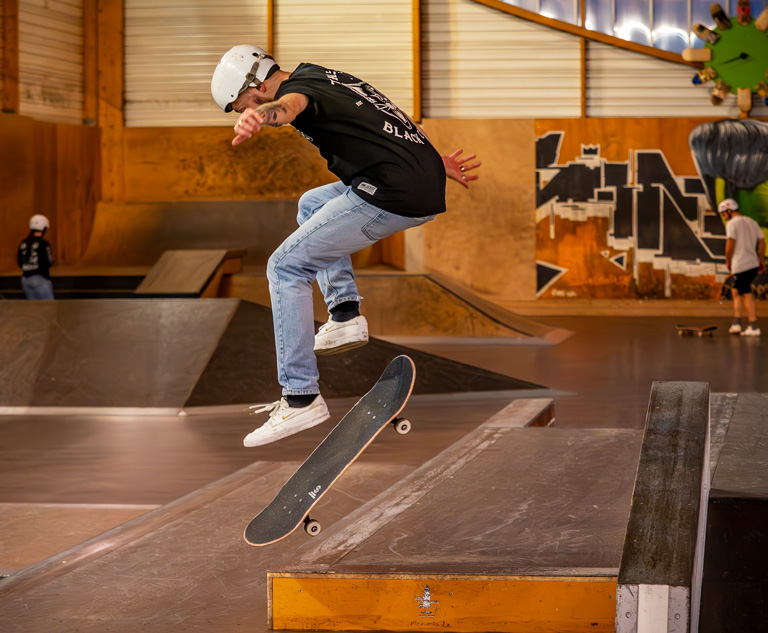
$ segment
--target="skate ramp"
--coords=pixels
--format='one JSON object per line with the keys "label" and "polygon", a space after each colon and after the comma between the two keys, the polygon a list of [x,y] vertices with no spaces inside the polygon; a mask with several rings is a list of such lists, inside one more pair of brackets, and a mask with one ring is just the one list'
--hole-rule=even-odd
{"label": "skate ramp", "polygon": [[[370,334],[404,346],[441,343],[460,345],[484,343],[502,345],[557,344],[574,334],[567,329],[549,326],[521,316],[497,306],[473,292],[437,274],[416,274],[382,270],[361,270],[356,272],[356,284],[364,299],[362,311],[368,321]],[[264,273],[249,272],[224,278],[222,282],[222,295],[236,297],[266,306],[270,305],[268,283]],[[319,321],[327,320],[327,309],[321,294],[315,284],[313,297],[315,318]]]}
{"label": "skate ramp", "polygon": [[223,332],[238,302],[232,301],[108,300],[67,301],[4,301],[0,317],[0,408],[44,407],[157,408],[180,407],[188,396]]}
{"label": "skate ramp", "polygon": [[[338,355],[318,357],[321,392],[326,399],[359,396],[368,391],[378,378],[391,359],[400,354],[410,355],[416,365],[416,381],[413,394],[435,394],[481,392],[515,392],[518,398],[549,394],[546,387],[453,361],[374,338],[366,346]],[[263,306],[242,301],[220,341],[209,363],[186,404],[187,407],[219,406],[259,401],[259,398],[276,399],[281,391],[276,379],[276,360],[271,310]]]}
{"label": "skate ramp", "polygon": [[243,265],[263,268],[275,246],[281,243],[296,227],[296,200],[272,200],[268,201],[194,201],[159,203],[118,203],[102,202],[98,205],[92,233],[85,253],[77,265],[78,269],[102,267],[152,267],[167,250],[204,249],[248,250]]}
{"label": "skate ramp", "polygon": [[178,298],[217,298],[222,275],[242,271],[242,258],[246,256],[245,250],[204,249],[197,250],[177,250],[165,251],[137,288],[135,294],[146,298],[153,297]]}
{"label": "skate ramp", "polygon": [[[0,316],[0,335],[5,343],[0,349],[0,412],[22,412],[27,409],[84,407],[114,410],[173,413],[187,407],[234,405],[275,400],[279,397],[271,309],[235,299],[129,300],[79,300],[46,302],[6,301]],[[520,396],[549,393],[544,387],[374,339],[365,347],[345,354],[320,358],[321,389],[326,398],[358,397],[370,389],[390,359],[407,352],[417,364],[416,394],[441,394],[459,392],[514,392]]]}
{"label": "skate ramp", "polygon": [[[429,414],[435,409],[414,397],[408,407],[415,424],[412,438],[383,434],[316,507],[325,532],[313,540],[300,531],[267,548],[249,548],[242,540],[242,528],[270,499],[301,462],[290,453],[273,462],[258,460],[230,475],[113,530],[11,576],[4,582],[0,605],[0,619],[18,631],[166,631],[170,628],[206,631],[237,630],[397,630],[518,631],[527,630],[613,631],[616,577],[640,438],[639,431],[520,428],[528,422],[507,408],[447,446],[434,447],[434,429],[421,428],[419,411]],[[433,590],[432,617],[423,617],[425,584]],[[420,452],[418,463],[403,463],[401,445]],[[286,626],[286,610],[294,606],[302,620]],[[374,587],[362,602],[360,587]],[[552,614],[560,627],[542,622]],[[443,417],[451,406],[443,403]]]}

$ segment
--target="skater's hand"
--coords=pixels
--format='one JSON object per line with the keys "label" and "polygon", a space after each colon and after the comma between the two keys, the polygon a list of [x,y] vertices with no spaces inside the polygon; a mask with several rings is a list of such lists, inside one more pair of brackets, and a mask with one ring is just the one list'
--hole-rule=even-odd
{"label": "skater's hand", "polygon": [[483,163],[474,160],[477,154],[470,154],[465,157],[461,157],[463,150],[459,149],[449,155],[442,157],[445,167],[447,177],[451,178],[466,188],[469,188],[469,181],[477,180],[480,176],[467,173],[471,170],[478,168]]}
{"label": "skater's hand", "polygon": [[255,108],[246,108],[240,115],[234,129],[236,136],[232,141],[232,145],[236,146],[251,138],[256,133],[260,130],[265,121],[265,117]]}
{"label": "skater's hand", "polygon": [[250,138],[264,126],[271,126],[275,127],[291,123],[309,104],[309,98],[305,95],[298,93],[290,93],[275,101],[270,101],[257,106],[238,109],[239,103],[235,108],[240,115],[234,129],[236,136],[232,142],[232,146],[237,146]]}

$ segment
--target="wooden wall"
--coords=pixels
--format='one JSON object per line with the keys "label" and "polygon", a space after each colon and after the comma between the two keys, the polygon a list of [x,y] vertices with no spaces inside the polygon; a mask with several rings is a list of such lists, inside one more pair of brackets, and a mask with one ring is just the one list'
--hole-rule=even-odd
{"label": "wooden wall", "polygon": [[97,128],[62,124],[45,123],[15,114],[1,113],[0,118],[0,234],[0,272],[11,272],[17,270],[16,251],[18,244],[28,233],[28,221],[32,214],[41,213],[49,218],[52,227],[47,236],[61,265],[73,265],[83,252],[90,233],[99,188],[99,132]]}
{"label": "wooden wall", "polygon": [[535,233],[534,212],[535,154],[534,121],[525,119],[481,120],[439,120],[425,120],[424,127],[438,150],[444,154],[460,148],[467,154],[476,153],[483,164],[478,170],[480,178],[467,190],[451,180],[447,184],[447,212],[424,228],[424,266],[427,271],[436,271],[493,301],[515,301],[535,298]]}
{"label": "wooden wall", "polygon": [[[423,269],[437,271],[488,297],[509,300],[531,299],[535,296],[534,174],[534,122],[530,120],[425,120],[424,127],[441,154],[463,147],[466,153],[476,152],[484,164],[480,169],[481,179],[468,191],[450,180],[447,187],[448,212],[423,229]],[[231,128],[125,128],[123,149],[124,179],[120,185],[125,203],[192,200],[297,199],[308,189],[336,180],[315,148],[291,127],[264,130],[247,143],[233,149]],[[382,245],[383,251],[360,262],[374,264],[384,259],[388,263],[403,265],[403,241],[397,238]]]}
{"label": "wooden wall", "polygon": [[292,127],[264,129],[248,142],[232,148],[233,128],[200,127],[194,128],[125,128],[123,134],[123,155],[124,171],[122,200],[129,202],[146,202],[191,200],[296,199],[309,188],[332,182],[335,178],[327,169],[319,152]]}

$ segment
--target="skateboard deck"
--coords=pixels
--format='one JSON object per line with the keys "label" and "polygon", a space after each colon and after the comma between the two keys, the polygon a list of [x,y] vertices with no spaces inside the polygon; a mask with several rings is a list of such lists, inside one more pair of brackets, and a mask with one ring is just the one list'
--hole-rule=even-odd
{"label": "skateboard deck", "polygon": [[675,327],[679,335],[693,335],[695,334],[701,337],[706,335],[713,336],[713,331],[717,329],[717,326],[712,325],[702,326],[676,325]]}
{"label": "skateboard deck", "polygon": [[415,367],[409,356],[401,355],[392,360],[372,389],[358,401],[284,485],[271,503],[258,514],[247,526],[244,533],[245,541],[254,546],[265,546],[285,538],[304,523],[307,533],[314,536],[320,531],[319,523],[309,518],[309,512],[373,440],[388,424],[395,422],[397,431],[402,434],[410,431],[410,422],[396,418],[409,399],[415,379]]}

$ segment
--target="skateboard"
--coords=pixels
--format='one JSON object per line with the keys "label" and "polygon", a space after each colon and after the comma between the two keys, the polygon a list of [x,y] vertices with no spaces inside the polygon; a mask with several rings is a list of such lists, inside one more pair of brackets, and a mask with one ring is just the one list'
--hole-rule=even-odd
{"label": "skateboard", "polygon": [[[711,67],[706,67],[700,71],[693,77],[692,81],[694,85],[700,85],[708,81],[715,79],[717,75],[716,71]],[[711,49],[693,49],[698,51],[701,50],[709,51]]]}
{"label": "skateboard", "polygon": [[700,38],[711,44],[715,44],[720,38],[720,34],[713,31],[701,24],[698,23],[693,25],[692,32]]}
{"label": "skateboard", "polygon": [[768,28],[768,8],[765,8],[758,16],[755,21],[755,27],[760,31],[766,31]]}
{"label": "skateboard", "polygon": [[[693,62],[710,62],[712,58],[712,49],[708,48],[698,48],[696,49],[684,49],[681,55],[684,61]],[[694,84],[698,85],[700,83],[694,80]]]}
{"label": "skateboard", "polygon": [[726,98],[730,92],[731,86],[721,79],[718,79],[716,86],[712,90],[710,94],[710,98],[713,105],[721,105]]}
{"label": "skateboard", "polygon": [[731,21],[719,3],[714,3],[710,6],[710,10],[712,17],[715,21],[719,29],[724,30],[730,29],[732,25]]}
{"label": "skateboard", "polygon": [[751,7],[750,0],[738,0],[737,9],[737,19],[740,24],[745,26],[750,24],[751,20]]}
{"label": "skateboard", "polygon": [[392,360],[371,390],[360,399],[283,486],[272,502],[249,523],[244,532],[245,541],[254,546],[265,546],[283,539],[303,524],[306,532],[311,536],[316,536],[322,530],[319,522],[309,517],[309,513],[340,477],[382,430],[391,423],[399,434],[406,434],[411,428],[410,421],[397,417],[410,397],[415,379],[415,366],[410,357],[402,355]]}
{"label": "skateboard", "polygon": [[712,325],[702,326],[676,325],[675,327],[680,336],[697,334],[700,337],[707,335],[711,337],[713,336],[713,331],[717,329],[717,326]]}

